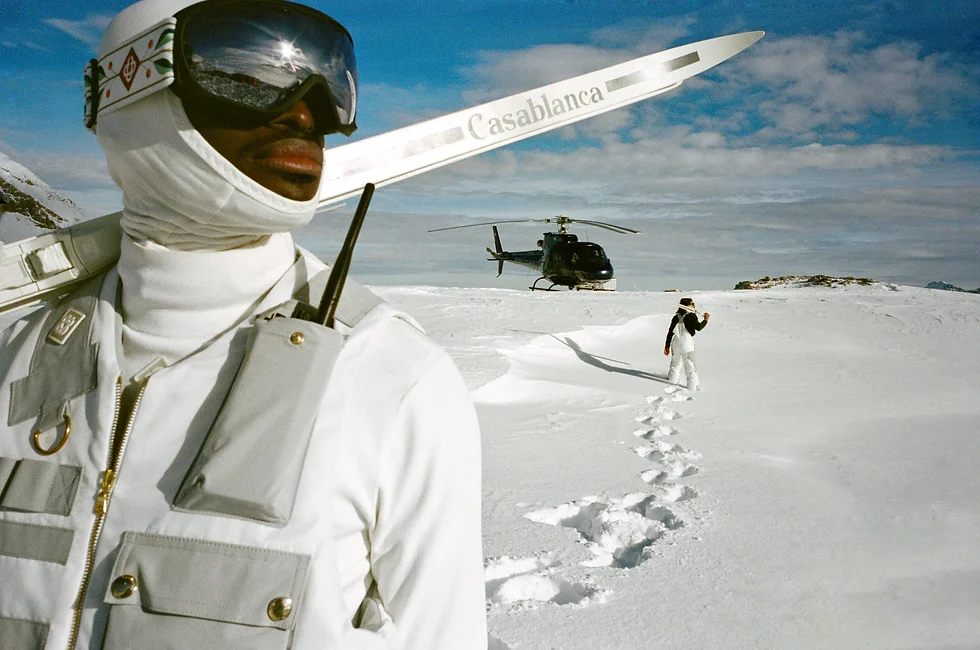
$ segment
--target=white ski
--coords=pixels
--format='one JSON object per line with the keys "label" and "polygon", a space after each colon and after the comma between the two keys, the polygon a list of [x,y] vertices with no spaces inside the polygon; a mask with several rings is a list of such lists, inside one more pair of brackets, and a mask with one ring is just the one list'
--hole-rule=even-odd
{"label": "white ski", "polygon": [[732,57],[761,38],[765,32],[758,31],[719,37],[670,49],[423,122],[327,150],[324,163],[325,205],[357,195],[368,181],[379,187],[639,101],[671,90],[686,80]]}
{"label": "white ski", "polygon": [[[654,96],[678,87],[683,81],[721,63],[759,40],[765,32],[757,31],[725,36],[677,47],[382,134],[325,150],[320,208],[324,208],[359,194],[368,181],[380,187]],[[113,264],[119,256],[119,212],[4,246],[0,252],[0,313],[53,296]]]}

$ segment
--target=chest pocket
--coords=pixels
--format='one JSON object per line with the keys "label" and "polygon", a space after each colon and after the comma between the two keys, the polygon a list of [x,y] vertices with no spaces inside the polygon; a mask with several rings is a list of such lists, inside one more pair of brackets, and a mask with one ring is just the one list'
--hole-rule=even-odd
{"label": "chest pocket", "polygon": [[241,650],[285,650],[290,647],[293,628],[302,600],[310,556],[273,550],[173,537],[126,532],[123,538],[104,600],[110,607],[103,650],[130,650],[134,648],[152,648],[156,650],[188,650],[226,648]]}
{"label": "chest pocket", "polygon": [[[336,329],[283,315],[291,313],[296,303],[291,302],[266,312],[253,326],[244,359],[226,400],[173,501],[176,509],[242,518],[277,527],[286,526],[291,515],[309,441],[332,370],[343,343],[343,337]],[[352,328],[382,300],[362,286],[348,280],[339,305],[337,319]],[[319,273],[306,288],[315,291],[319,282],[326,283],[325,273]]]}

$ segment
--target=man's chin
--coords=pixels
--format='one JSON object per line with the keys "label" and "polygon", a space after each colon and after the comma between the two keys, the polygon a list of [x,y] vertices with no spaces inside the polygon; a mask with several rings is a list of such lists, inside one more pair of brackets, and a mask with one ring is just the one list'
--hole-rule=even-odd
{"label": "man's chin", "polygon": [[272,167],[264,165],[252,173],[246,173],[250,178],[266,188],[286,198],[296,201],[309,201],[315,197],[319,189],[320,177],[319,173],[314,174],[298,172],[286,167]]}
{"label": "man's chin", "polygon": [[296,175],[285,175],[274,179],[269,182],[263,182],[259,181],[261,185],[274,192],[288,199],[296,201],[308,201],[316,197],[319,186],[319,178],[312,178],[308,176]]}

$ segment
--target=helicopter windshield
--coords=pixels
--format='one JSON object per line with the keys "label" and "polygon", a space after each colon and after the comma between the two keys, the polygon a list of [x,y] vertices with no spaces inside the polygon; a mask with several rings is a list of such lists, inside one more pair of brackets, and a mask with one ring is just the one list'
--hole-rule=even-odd
{"label": "helicopter windshield", "polygon": [[561,257],[572,267],[587,270],[599,270],[605,267],[609,264],[608,258],[600,247],[590,244],[579,244],[566,251],[562,251]]}

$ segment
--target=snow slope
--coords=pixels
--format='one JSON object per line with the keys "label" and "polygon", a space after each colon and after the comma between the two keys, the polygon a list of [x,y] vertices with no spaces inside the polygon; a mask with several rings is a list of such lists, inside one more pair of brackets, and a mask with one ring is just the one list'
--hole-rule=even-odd
{"label": "snow slope", "polygon": [[10,243],[18,241],[58,228],[65,227],[87,218],[86,213],[70,199],[53,189],[29,170],[0,151],[0,241]]}
{"label": "snow slope", "polygon": [[484,543],[491,649],[804,648],[980,648],[980,296],[876,285],[693,293],[699,308],[712,314],[710,325],[696,337],[703,391],[690,395],[667,384],[662,340],[680,294],[635,292],[608,294],[413,287],[377,287],[382,296],[411,312],[456,359],[473,392],[484,434]]}

